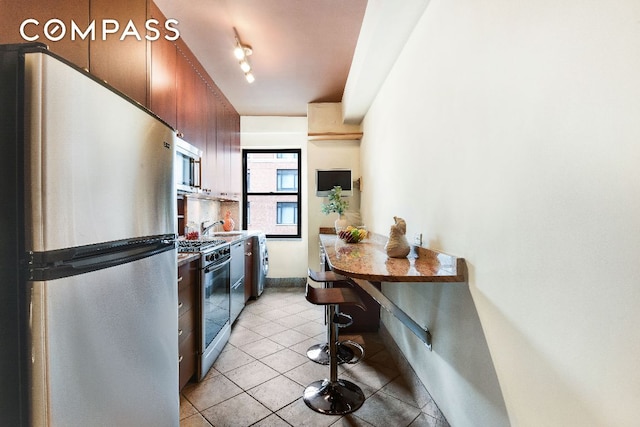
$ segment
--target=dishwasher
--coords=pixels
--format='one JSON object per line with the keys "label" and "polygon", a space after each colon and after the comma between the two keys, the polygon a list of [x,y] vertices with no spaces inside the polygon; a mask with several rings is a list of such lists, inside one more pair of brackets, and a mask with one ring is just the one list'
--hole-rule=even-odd
{"label": "dishwasher", "polygon": [[232,325],[244,307],[245,303],[244,278],[244,240],[240,240],[232,243],[230,252],[231,256],[230,271],[230,281],[231,285],[230,300],[230,322]]}

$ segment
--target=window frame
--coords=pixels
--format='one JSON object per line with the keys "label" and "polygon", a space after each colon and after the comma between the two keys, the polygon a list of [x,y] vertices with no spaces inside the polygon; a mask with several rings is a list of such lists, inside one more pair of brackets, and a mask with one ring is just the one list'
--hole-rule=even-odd
{"label": "window frame", "polygon": [[[243,173],[242,204],[243,229],[248,229],[247,216],[247,206],[249,197],[272,196],[288,196],[286,195],[296,196],[297,210],[297,224],[286,224],[289,225],[296,225],[296,234],[281,234],[267,233],[266,238],[293,239],[300,239],[302,235],[302,150],[299,148],[275,149],[260,149],[246,148],[242,150],[242,169]],[[297,154],[297,191],[280,191],[276,190],[267,192],[260,192],[250,191],[247,187],[247,183],[248,163],[247,159],[248,155],[254,153],[260,154],[271,153],[275,154],[282,153],[286,153]]]}

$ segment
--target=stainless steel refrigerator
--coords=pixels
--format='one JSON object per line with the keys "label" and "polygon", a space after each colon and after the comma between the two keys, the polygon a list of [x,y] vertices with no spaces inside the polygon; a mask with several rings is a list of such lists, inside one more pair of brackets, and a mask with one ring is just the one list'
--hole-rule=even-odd
{"label": "stainless steel refrigerator", "polygon": [[2,211],[0,218],[0,265],[0,425],[101,426],[179,426],[176,256],[176,219],[173,178],[174,130],[135,102],[50,52],[42,45],[8,45],[0,47],[0,132],[2,140],[0,166]]}

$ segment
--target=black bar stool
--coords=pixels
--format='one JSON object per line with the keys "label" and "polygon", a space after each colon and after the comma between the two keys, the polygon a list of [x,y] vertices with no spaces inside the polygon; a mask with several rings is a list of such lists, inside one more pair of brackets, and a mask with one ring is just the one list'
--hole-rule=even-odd
{"label": "black bar stool", "polygon": [[307,406],[317,412],[330,415],[342,415],[355,411],[364,403],[365,397],[359,386],[347,380],[338,379],[337,368],[338,363],[337,356],[337,330],[339,322],[344,318],[337,314],[337,308],[338,304],[355,305],[366,311],[364,303],[353,289],[347,288],[316,288],[307,283],[306,292],[306,298],[311,304],[327,306],[329,311],[328,321],[330,370],[330,378],[313,382],[303,391],[303,400]]}
{"label": "black bar stool", "polygon": [[[356,342],[349,340],[337,341],[337,356],[338,364],[347,363],[357,363],[364,355],[364,349]],[[330,362],[329,350],[330,336],[330,331],[327,332],[326,342],[313,345],[307,351],[307,357],[314,362],[327,366]],[[347,278],[332,271],[327,271],[319,272],[309,269],[308,272],[309,278],[315,282],[323,283],[325,288],[332,288],[334,283],[341,282],[348,283]],[[344,327],[349,326],[352,322],[350,316],[344,314],[340,314],[336,307],[336,314],[341,317],[348,318],[351,323],[344,323],[344,319],[337,327]],[[329,322],[330,317],[329,310],[329,306],[326,306],[325,315],[325,322]],[[335,340],[338,340],[338,333],[336,332]],[[358,351],[357,355],[352,348]]]}

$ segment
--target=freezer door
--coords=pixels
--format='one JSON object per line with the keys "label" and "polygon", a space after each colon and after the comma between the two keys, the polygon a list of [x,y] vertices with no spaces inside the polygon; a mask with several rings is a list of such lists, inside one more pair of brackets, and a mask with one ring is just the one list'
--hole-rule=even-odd
{"label": "freezer door", "polygon": [[176,232],[176,222],[173,175],[174,131],[143,109],[80,71],[45,53],[25,53],[25,133],[27,143],[25,173],[26,249],[39,252],[144,236],[171,234]]}
{"label": "freezer door", "polygon": [[179,422],[176,253],[174,249],[159,254],[119,266],[57,280],[27,283],[31,287],[32,387],[32,420],[34,426],[80,426],[101,425],[124,426],[178,426]]}

